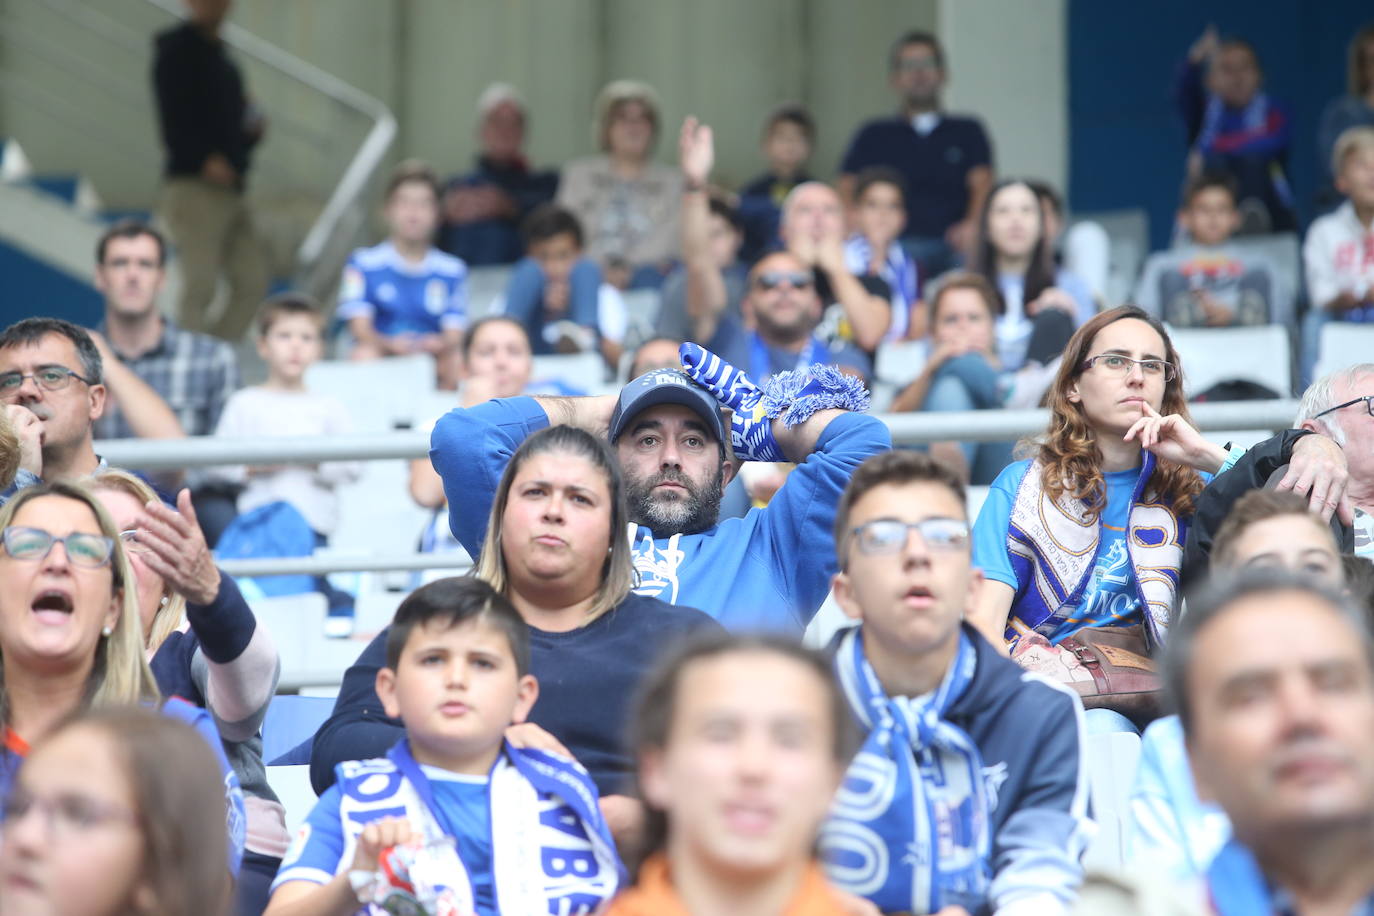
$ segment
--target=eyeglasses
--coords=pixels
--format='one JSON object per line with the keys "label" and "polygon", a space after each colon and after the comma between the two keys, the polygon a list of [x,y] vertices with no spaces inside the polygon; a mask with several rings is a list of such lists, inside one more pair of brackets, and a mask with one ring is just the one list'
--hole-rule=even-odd
{"label": "eyeglasses", "polygon": [[916,522],[907,522],[891,518],[875,519],[852,529],[850,534],[861,553],[871,556],[891,555],[899,552],[905,544],[910,530],[916,530],[931,550],[956,550],[968,542],[969,528],[966,522],[954,518],[935,517]]}
{"label": "eyeglasses", "polygon": [[89,568],[98,568],[109,563],[113,549],[112,539],[99,535],[82,532],[73,532],[63,537],[58,537],[43,529],[30,527],[8,526],[0,534],[6,553],[14,559],[39,561],[46,557],[55,543],[62,542],[68,558],[73,565]]}
{"label": "eyeglasses", "polygon": [[911,58],[899,60],[896,64],[895,69],[902,72],[922,72],[937,71],[941,69],[940,63],[932,59]]}
{"label": "eyeglasses", "polygon": [[1123,377],[1129,374],[1133,366],[1139,366],[1145,377],[1162,377],[1165,382],[1172,381],[1176,374],[1176,366],[1163,360],[1155,359],[1139,360],[1119,354],[1103,354],[1085,360],[1079,368],[1084,372],[1096,366],[1107,375],[1115,377]]}
{"label": "eyeglasses", "polygon": [[145,554],[151,552],[151,548],[140,540],[139,533],[135,528],[121,531],[119,536],[125,547],[126,551],[136,553]]}
{"label": "eyeglasses", "polygon": [[1325,415],[1350,406],[1363,401],[1370,416],[1374,416],[1374,395],[1362,396],[1324,410],[1314,416],[1313,419],[1321,417]]}
{"label": "eyeglasses", "polygon": [[811,275],[803,272],[783,271],[767,271],[759,274],[755,279],[754,283],[755,287],[764,290],[772,290],[786,282],[794,289],[801,290],[808,289],[813,286],[814,280]]}
{"label": "eyeglasses", "polygon": [[39,369],[31,374],[25,374],[15,371],[0,374],[0,399],[14,398],[27,378],[32,378],[37,386],[48,391],[59,391],[68,387],[73,379],[91,386],[94,382],[69,369],[59,366],[48,366]]}
{"label": "eyeglasses", "polygon": [[62,795],[52,799],[40,798],[16,788],[0,805],[1,819],[5,828],[14,827],[32,812],[36,811],[44,815],[49,833],[65,837],[87,832],[112,822],[137,824],[137,816],[133,811],[118,805],[104,803],[92,798],[76,794]]}

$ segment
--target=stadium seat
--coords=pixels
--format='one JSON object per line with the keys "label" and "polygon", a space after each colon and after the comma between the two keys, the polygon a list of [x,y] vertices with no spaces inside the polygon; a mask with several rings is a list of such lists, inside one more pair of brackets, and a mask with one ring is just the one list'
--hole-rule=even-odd
{"label": "stadium seat", "polygon": [[1089,791],[1093,819],[1097,825],[1097,832],[1086,848],[1083,863],[1086,869],[1111,873],[1119,871],[1124,865],[1126,822],[1129,810],[1129,797],[1139,763],[1142,739],[1135,733],[1115,732],[1088,736],[1086,750]]}
{"label": "stadium seat", "polygon": [[1276,286],[1273,320],[1286,326],[1295,326],[1297,311],[1297,294],[1301,281],[1301,252],[1299,236],[1295,233],[1278,233],[1274,234],[1240,236],[1229,240],[1228,245],[1241,253],[1254,256],[1267,262],[1274,275]]}
{"label": "stadium seat", "polygon": [[321,634],[327,610],[327,601],[318,591],[294,595],[258,598],[250,601],[250,607],[260,625],[266,628],[283,659],[284,664],[289,652],[295,647],[303,645]]}
{"label": "stadium seat", "polygon": [[263,759],[270,762],[312,736],[323,722],[331,715],[335,701],[331,698],[280,694],[272,698],[262,729],[263,741]]}
{"label": "stadium seat", "polygon": [[376,634],[390,624],[399,605],[409,593],[397,591],[366,591],[358,595],[355,604],[355,634]]}
{"label": "stadium seat", "polygon": [[1322,326],[1320,341],[1320,353],[1315,370],[1315,379],[1342,368],[1357,364],[1374,362],[1374,325],[1345,322],[1329,322]]}
{"label": "stadium seat", "polygon": [[1289,332],[1284,325],[1272,324],[1258,326],[1218,328],[1170,328],[1170,335],[1184,370],[1185,396],[1190,398],[1224,380],[1248,380],[1272,389],[1282,397],[1290,397],[1293,363]]}
{"label": "stadium seat", "polygon": [[308,765],[294,765],[290,766],[266,766],[266,774],[269,785],[285,809],[286,830],[293,838],[314,806],[317,799],[311,784]]}
{"label": "stadium seat", "polygon": [[479,267],[469,269],[467,294],[468,302],[468,322],[470,323],[490,312],[493,301],[504,296],[510,277],[511,267],[502,265]]}
{"label": "stadium seat", "polygon": [[383,432],[414,423],[414,397],[417,393],[433,391],[435,384],[435,365],[433,357],[425,354],[366,361],[328,360],[315,363],[307,369],[305,380],[309,390],[326,393],[342,401],[347,407],[356,432]]}
{"label": "stadium seat", "polygon": [[536,382],[556,379],[589,394],[601,394],[607,392],[606,365],[600,354],[591,352],[563,355],[534,356],[532,377]]}
{"label": "stadium seat", "polygon": [[900,390],[917,377],[924,367],[927,360],[927,343],[923,340],[915,341],[891,341],[880,344],[876,352],[874,369],[877,380],[895,385]]}

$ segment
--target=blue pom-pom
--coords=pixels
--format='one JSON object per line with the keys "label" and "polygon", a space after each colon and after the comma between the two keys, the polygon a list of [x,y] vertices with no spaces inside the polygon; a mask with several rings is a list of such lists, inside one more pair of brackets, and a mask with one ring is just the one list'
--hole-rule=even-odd
{"label": "blue pom-pom", "polygon": [[869,393],[860,379],[844,373],[834,366],[814,364],[807,370],[782,372],[770,378],[761,388],[761,403],[765,415],[770,418],[781,418],[785,426],[790,428],[803,423],[820,410],[834,408],[856,411],[866,410],[870,403]]}

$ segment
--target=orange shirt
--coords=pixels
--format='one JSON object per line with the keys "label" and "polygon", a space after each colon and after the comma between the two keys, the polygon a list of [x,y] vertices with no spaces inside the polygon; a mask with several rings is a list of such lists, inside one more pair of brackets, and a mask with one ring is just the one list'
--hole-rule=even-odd
{"label": "orange shirt", "polygon": [[[616,897],[603,916],[691,916],[681,901],[671,883],[666,858],[660,853],[647,860],[640,870],[638,883]],[[804,873],[801,885],[781,916],[845,916],[846,912],[818,866],[813,863]]]}

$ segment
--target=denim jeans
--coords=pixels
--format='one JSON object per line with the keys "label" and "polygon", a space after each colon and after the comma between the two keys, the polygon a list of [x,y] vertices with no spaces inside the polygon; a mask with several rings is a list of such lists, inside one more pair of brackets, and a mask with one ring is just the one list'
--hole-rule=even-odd
{"label": "denim jeans", "polygon": [[[1001,407],[998,374],[981,354],[969,353],[948,360],[937,370],[922,406],[923,410],[935,412],[968,411]],[[976,485],[989,484],[1012,459],[1013,442],[960,442],[960,446],[970,471],[971,482]]]}
{"label": "denim jeans", "polygon": [[[552,345],[545,340],[542,332],[547,319],[544,306],[545,277],[538,263],[530,256],[518,261],[512,271],[506,293],[505,314],[523,325],[530,339],[532,351],[535,355],[546,355],[553,352]],[[568,309],[565,317],[578,325],[598,332],[598,300],[602,274],[595,262],[587,258],[579,258],[571,271]]]}

